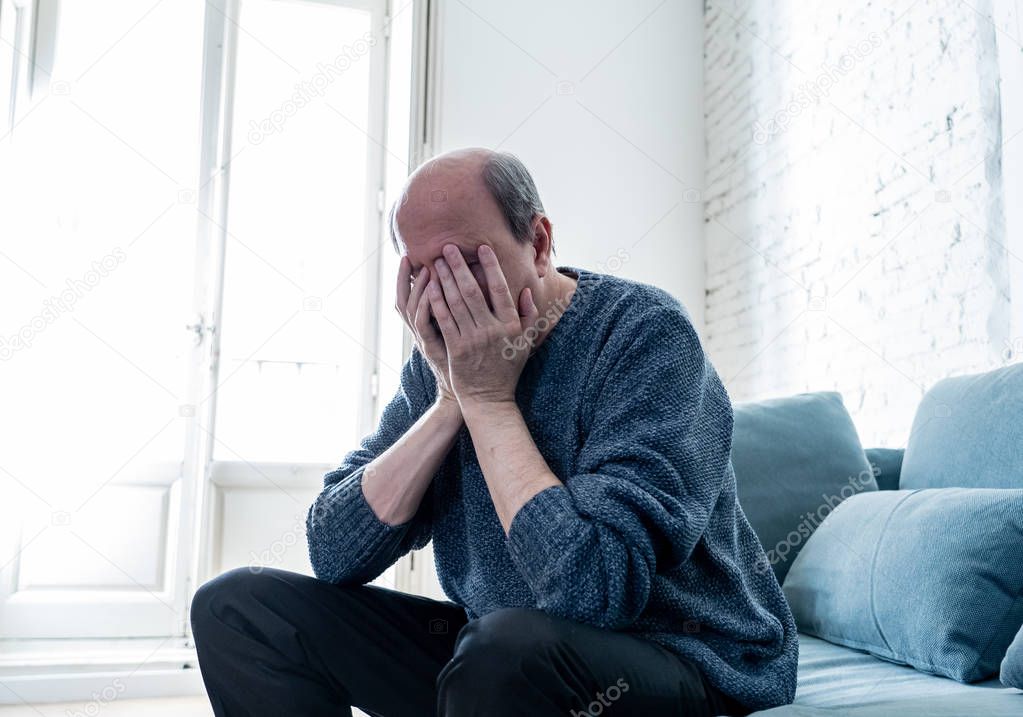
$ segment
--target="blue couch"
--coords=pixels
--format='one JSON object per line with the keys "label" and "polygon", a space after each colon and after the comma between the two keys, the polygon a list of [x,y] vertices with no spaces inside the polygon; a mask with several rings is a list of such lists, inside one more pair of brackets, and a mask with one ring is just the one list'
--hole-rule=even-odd
{"label": "blue couch", "polygon": [[[870,599],[859,616],[856,609],[843,611],[844,590],[829,591],[829,580],[856,578],[856,571],[875,569],[879,550],[860,550],[864,559],[827,550],[827,541],[861,540],[870,530],[889,537],[883,549],[897,553],[903,545],[892,545],[901,521],[900,541],[915,542],[922,531],[912,520],[928,520],[926,511],[899,517],[872,528],[849,526],[850,515],[870,521],[870,505],[885,502],[883,491],[898,491],[912,499],[953,497],[943,511],[957,511],[964,489],[982,489],[976,494],[988,498],[996,488],[1014,505],[1023,486],[1023,364],[985,374],[947,379],[928,391],[917,410],[906,449],[863,449],[838,393],[818,393],[737,406],[732,455],[741,505],[764,545],[768,561],[788,594],[801,633],[798,684],[795,703],[754,714],[775,717],[822,715],[922,715],[1023,715],[1023,691],[1001,683],[996,666],[991,670],[991,653],[972,683],[947,677],[928,663],[913,668],[914,659],[887,653],[887,637],[894,633],[910,642],[929,614],[945,615],[932,607],[946,596],[940,580],[927,582],[927,594],[902,605],[913,628],[904,634],[890,628],[900,613],[873,602],[880,593],[871,574]],[[1006,607],[995,647],[999,661],[1006,650],[1004,643],[1023,621],[1023,570],[1016,570],[1000,587],[1001,564],[981,566],[980,590],[1002,589]],[[854,649],[821,629],[822,622],[842,620],[877,624],[885,649]],[[926,545],[909,556],[917,576],[948,571],[949,601],[963,600],[953,594],[960,583],[972,579],[964,570],[947,570],[958,554],[930,565],[919,565],[928,554]],[[1023,564],[1020,516],[994,517],[996,525],[1012,524],[1002,541],[1001,561],[1011,554]],[[923,649],[938,650],[938,662],[960,658],[959,645],[941,650],[928,643]],[[955,624],[934,626],[951,640],[964,639]],[[911,615],[918,603],[930,601],[926,614]],[[982,562],[987,554],[982,546],[967,561]],[[904,599],[897,589],[885,599],[898,603]],[[897,588],[899,575],[885,575]],[[993,640],[985,636],[983,648],[990,648]],[[848,591],[848,600],[855,601],[855,589]],[[826,557],[825,565],[809,565]],[[926,634],[921,641],[938,639]],[[843,519],[845,534],[838,527]]]}

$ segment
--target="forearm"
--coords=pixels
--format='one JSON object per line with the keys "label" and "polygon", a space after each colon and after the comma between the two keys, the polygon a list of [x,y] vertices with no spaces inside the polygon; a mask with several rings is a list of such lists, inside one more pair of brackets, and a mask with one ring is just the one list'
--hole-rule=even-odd
{"label": "forearm", "polygon": [[513,401],[480,403],[462,402],[462,413],[472,439],[476,454],[499,519],[506,535],[516,514],[533,496],[547,488],[563,485],[550,469],[529,432],[518,406]]}
{"label": "forearm", "polygon": [[408,521],[414,516],[431,481],[451,448],[463,423],[458,405],[450,401],[441,400],[436,403],[389,448],[366,466],[362,478],[362,489],[366,501],[380,520],[390,525],[399,525]]}

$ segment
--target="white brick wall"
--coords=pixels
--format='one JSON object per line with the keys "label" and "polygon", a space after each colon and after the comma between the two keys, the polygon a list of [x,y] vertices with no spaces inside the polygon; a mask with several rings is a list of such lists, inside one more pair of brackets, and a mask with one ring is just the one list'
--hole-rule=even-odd
{"label": "white brick wall", "polygon": [[1003,208],[1001,104],[998,81],[999,51],[1020,52],[1019,42],[994,29],[991,0],[964,3],[954,0],[834,3],[708,0],[705,18],[706,209],[707,277],[705,343],[735,402],[821,389],[841,391],[865,445],[904,445],[916,405],[924,390],[942,377],[1003,366],[1011,344],[1010,264]]}

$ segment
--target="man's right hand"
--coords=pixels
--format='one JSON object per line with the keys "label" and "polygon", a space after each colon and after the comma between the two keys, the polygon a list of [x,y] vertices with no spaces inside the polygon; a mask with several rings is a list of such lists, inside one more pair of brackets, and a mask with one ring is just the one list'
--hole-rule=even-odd
{"label": "man's right hand", "polygon": [[457,407],[458,403],[451,388],[447,351],[442,337],[434,321],[426,289],[431,281],[437,281],[436,277],[432,277],[430,268],[423,266],[417,275],[413,274],[411,263],[407,256],[402,256],[398,272],[396,296],[396,309],[412,333],[419,351],[423,355],[435,376],[437,387],[436,402]]}

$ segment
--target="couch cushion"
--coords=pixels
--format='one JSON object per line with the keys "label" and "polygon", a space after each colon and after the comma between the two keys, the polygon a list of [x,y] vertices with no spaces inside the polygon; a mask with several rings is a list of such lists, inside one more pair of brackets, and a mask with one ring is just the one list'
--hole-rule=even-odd
{"label": "couch cushion", "polygon": [[957,377],[941,381],[925,394],[916,412],[901,471],[900,489],[953,487],[1000,488],[1023,488],[1023,364],[981,374]]}
{"label": "couch cushion", "polygon": [[808,537],[833,508],[848,497],[862,491],[877,491],[877,485],[853,424],[838,393],[824,392],[736,405],[734,409],[734,425],[731,457],[736,476],[739,502],[764,547],[779,582],[783,582],[791,564]]}
{"label": "couch cushion", "polygon": [[851,497],[832,512],[796,559],[784,587],[799,630],[848,647],[865,650],[877,656],[968,683],[993,675],[1023,619],[1023,562],[1019,558],[1023,535],[1023,490],[951,489],[883,491]]}
{"label": "couch cushion", "polygon": [[1007,686],[1023,689],[1023,629],[1022,627],[1008,649],[1000,667],[1001,678],[1001,682]]}
{"label": "couch cushion", "polygon": [[862,652],[829,643],[815,637],[799,634],[798,684],[794,704],[752,714],[757,716],[790,717],[809,715],[831,717],[867,716],[872,717],[934,717],[938,715],[1000,717],[1019,717],[1023,695],[1017,690],[1005,687],[995,678],[981,683],[967,684],[923,673],[908,666],[891,663]]}
{"label": "couch cushion", "polygon": [[905,449],[867,448],[865,452],[868,461],[872,468],[879,490],[899,490],[899,480]]}

